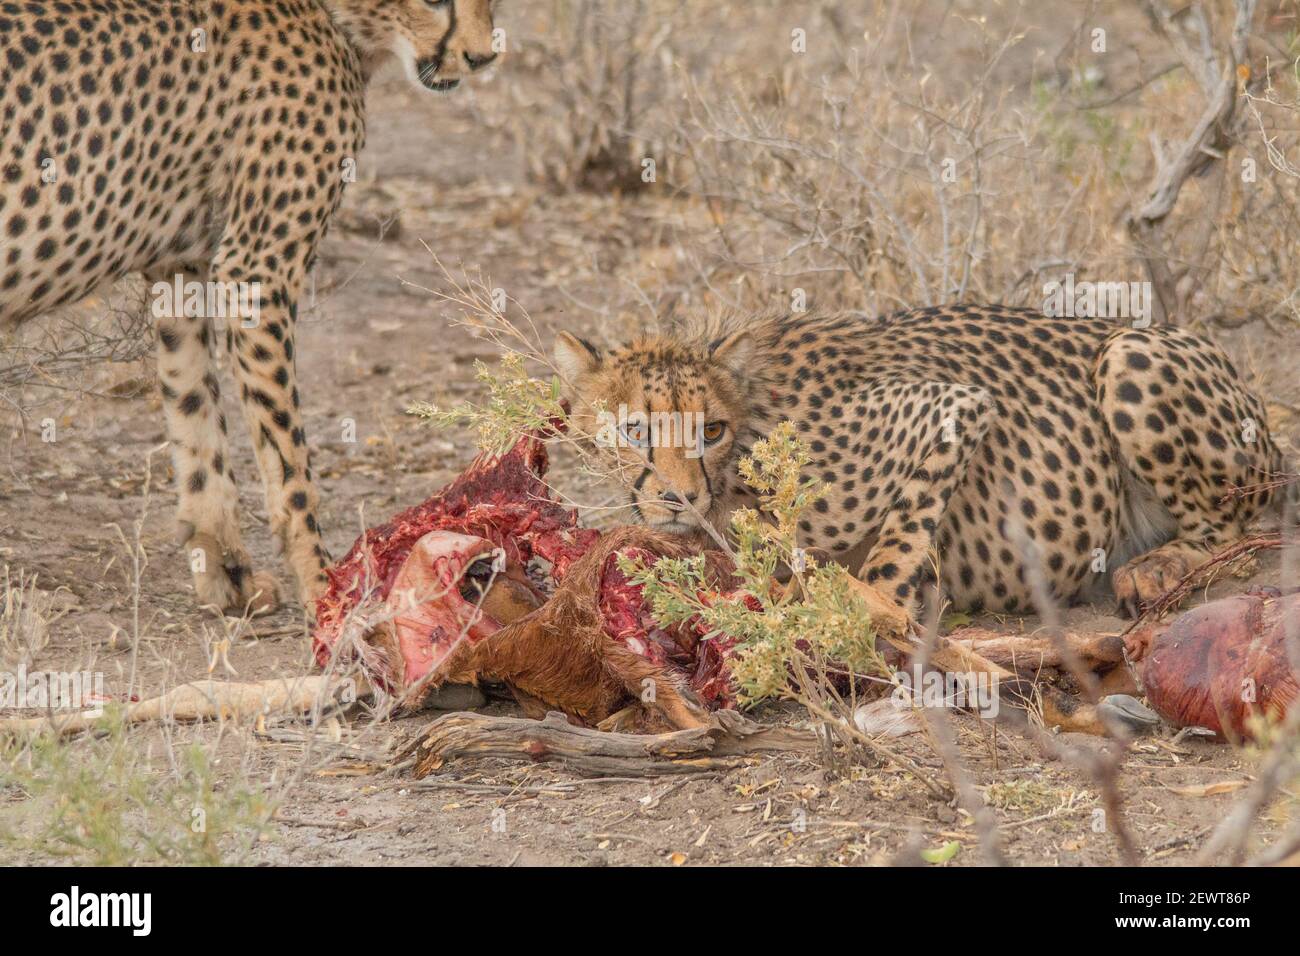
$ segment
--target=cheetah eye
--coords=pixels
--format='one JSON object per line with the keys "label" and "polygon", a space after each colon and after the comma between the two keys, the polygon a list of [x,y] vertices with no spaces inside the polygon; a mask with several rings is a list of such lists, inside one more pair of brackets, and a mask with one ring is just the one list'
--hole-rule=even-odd
{"label": "cheetah eye", "polygon": [[425,0],[426,5],[435,8],[440,8],[448,6],[453,0]]}
{"label": "cheetah eye", "polygon": [[706,444],[711,445],[716,444],[724,435],[726,428],[726,422],[710,422],[705,424],[703,431],[703,437]]}

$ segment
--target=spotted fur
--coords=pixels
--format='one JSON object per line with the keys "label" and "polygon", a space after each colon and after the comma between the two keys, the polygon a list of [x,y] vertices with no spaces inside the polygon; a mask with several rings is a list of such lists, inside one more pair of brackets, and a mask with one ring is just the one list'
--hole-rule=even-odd
{"label": "spotted fur", "polygon": [[1256,485],[1282,468],[1262,407],[1219,347],[1172,326],[1139,330],[1092,318],[1060,318],[999,306],[949,306],[872,319],[845,315],[778,316],[734,324],[730,334],[645,337],[609,352],[562,333],[555,357],[572,386],[579,416],[624,404],[637,411],[699,410],[706,420],[724,423],[726,436],[695,459],[673,446],[645,449],[650,467],[630,449],[621,452],[632,479],[631,506],[642,521],[681,532],[700,524],[681,499],[692,502],[705,520],[722,529],[734,507],[755,503],[735,464],[782,419],[792,420],[813,455],[809,475],[824,482],[828,491],[801,523],[802,543],[854,568],[867,583],[910,614],[921,584],[936,573],[956,607],[1028,612],[1035,606],[1035,575],[1052,599],[1076,600],[1105,568],[1121,603],[1131,609],[1154,598],[1209,553],[1237,541],[1273,496],[1268,490],[1224,500],[1232,488]]}
{"label": "spotted fur", "polygon": [[[320,594],[325,560],[295,371],[295,303],[364,140],[364,90],[374,68],[386,56],[397,56],[420,89],[444,90],[494,58],[490,0],[9,0],[0,4],[0,238],[0,324],[13,324],[84,297],[97,287],[137,270],[150,279],[260,284],[261,306],[256,325],[226,322],[227,345],[264,484],[272,526],[306,602]],[[192,560],[199,603],[240,611],[269,580],[255,583],[241,538],[209,318],[172,307],[157,319],[160,385],[179,488],[179,533]]]}

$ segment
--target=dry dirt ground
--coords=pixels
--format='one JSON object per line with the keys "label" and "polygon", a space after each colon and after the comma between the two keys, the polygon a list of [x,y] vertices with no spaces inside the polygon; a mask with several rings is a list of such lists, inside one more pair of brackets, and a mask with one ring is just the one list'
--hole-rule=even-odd
{"label": "dry dirt ground", "polygon": [[[545,334],[559,326],[585,328],[595,304],[630,271],[641,276],[669,242],[649,225],[671,200],[585,194],[554,195],[526,183],[502,133],[478,127],[473,97],[419,98],[390,72],[372,89],[369,144],[341,221],[323,248],[314,307],[305,308],[298,349],[304,404],[324,501],[321,517],[332,554],[343,554],[361,527],[421,499],[456,473],[473,455],[472,435],[423,428],[403,412],[413,399],[444,400],[474,395],[473,361],[495,359],[491,349],[451,325],[456,311],[424,290],[441,284],[431,252],[453,269],[480,270],[527,307]],[[450,764],[424,786],[334,751],[339,742],[355,744],[351,757],[380,756],[438,716],[423,714],[370,727],[360,718],[329,725],[308,751],[289,723],[257,736],[250,728],[203,726],[134,729],[126,737],[152,776],[165,778],[175,746],[198,740],[213,754],[216,791],[253,788],[280,801],[277,817],[245,851],[234,841],[227,859],[262,864],[808,864],[885,862],[958,841],[952,866],[980,860],[970,817],[934,799],[908,775],[878,766],[825,768],[816,754],[758,759],[733,772],[680,779],[584,781],[550,767],[491,760]],[[66,609],[32,667],[102,669],[110,697],[126,693],[134,635],[140,635],[136,687],[142,696],[206,674],[222,625],[195,609],[186,567],[172,539],[172,485],[164,435],[148,361],[98,367],[85,390],[56,394],[22,427],[10,419],[0,449],[0,563],[35,575]],[[956,715],[961,752],[999,821],[1009,858],[1024,864],[1099,865],[1116,862],[1115,838],[1094,828],[1097,784],[1063,762],[1045,760],[1025,737]],[[1249,756],[1228,747],[1165,736],[1142,739],[1125,762],[1119,783],[1143,862],[1177,864],[1190,859],[1254,769]],[[302,673],[309,667],[308,647],[294,609],[284,609],[240,632],[214,674],[247,680]],[[1225,335],[1228,346],[1266,392],[1294,448],[1297,337],[1255,324]],[[53,805],[12,789],[0,792],[0,833],[12,831],[5,859],[24,863],[97,858],[73,836],[44,833]],[[289,577],[272,553],[247,436],[234,439],[247,542],[257,564]],[[1102,605],[1071,609],[1066,623],[1116,631],[1122,624]],[[895,742],[927,769],[940,764],[921,736]],[[135,589],[128,542],[139,519],[146,562]],[[1279,808],[1269,808],[1256,832],[1264,840],[1286,824]],[[398,215],[401,227],[376,237],[375,216]],[[57,422],[57,442],[41,442],[39,421],[50,416]],[[758,719],[799,721],[794,709],[759,710]],[[1277,583],[1277,560],[1267,557],[1256,581]],[[1013,631],[1036,626],[1028,617],[991,622]],[[355,442],[342,441],[348,420],[355,421]],[[490,711],[514,714],[513,704],[493,702]],[[562,489],[568,477],[563,460],[554,475]],[[74,760],[92,743],[72,742]],[[231,421],[240,420],[226,389]]]}

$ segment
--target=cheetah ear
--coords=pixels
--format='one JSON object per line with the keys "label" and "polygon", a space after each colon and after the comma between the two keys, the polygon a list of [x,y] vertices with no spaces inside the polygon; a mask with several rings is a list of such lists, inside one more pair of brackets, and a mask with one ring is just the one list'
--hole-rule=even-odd
{"label": "cheetah ear", "polygon": [[562,330],[557,336],[553,351],[555,362],[561,376],[572,383],[582,375],[596,370],[602,364],[602,356],[599,350],[588,341]]}
{"label": "cheetah ear", "polygon": [[729,335],[713,340],[709,345],[709,355],[711,360],[723,366],[736,375],[744,375],[754,359],[755,347],[754,341],[748,329],[742,329]]}

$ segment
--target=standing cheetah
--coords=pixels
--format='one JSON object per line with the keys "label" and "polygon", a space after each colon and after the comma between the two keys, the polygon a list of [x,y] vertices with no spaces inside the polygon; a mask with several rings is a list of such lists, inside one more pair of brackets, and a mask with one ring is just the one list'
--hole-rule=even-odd
{"label": "standing cheetah", "polygon": [[[79,299],[130,272],[143,272],[158,293],[190,282],[257,290],[258,309],[223,324],[278,546],[294,572],[304,603],[323,590],[324,553],[295,376],[295,318],[302,285],[364,143],[363,98],[368,79],[383,58],[395,55],[419,89],[445,91],[495,58],[491,0],[6,0],[0,6],[0,270],[0,328]],[[161,307],[155,298],[160,383],[179,490],[178,531],[189,555],[199,603],[241,613],[258,591],[273,594],[271,579],[253,575],[241,539],[212,345],[215,315],[172,296]]]}
{"label": "standing cheetah", "polygon": [[[935,572],[956,607],[1026,612],[1034,608],[1034,572],[1055,600],[1076,600],[1101,569],[1108,567],[1119,604],[1131,611],[1153,599],[1211,552],[1234,542],[1271,499],[1268,490],[1223,500],[1229,488],[1257,484],[1282,467],[1259,402],[1217,346],[1178,328],[1132,329],[1094,318],[1059,318],[998,306],[952,306],[911,311],[876,319],[840,315],[769,317],[681,337],[645,337],[607,353],[565,332],[554,348],[558,367],[571,386],[581,428],[591,428],[599,408],[625,411],[623,460],[634,514],[659,530],[698,532],[694,510],[720,529],[734,508],[755,502],[735,465],[779,421],[791,419],[812,453],[811,476],[826,482],[827,492],[801,524],[802,542],[857,570],[876,611],[901,622],[913,611],[920,584]],[[701,442],[692,449],[649,440],[646,415],[702,412]]]}

